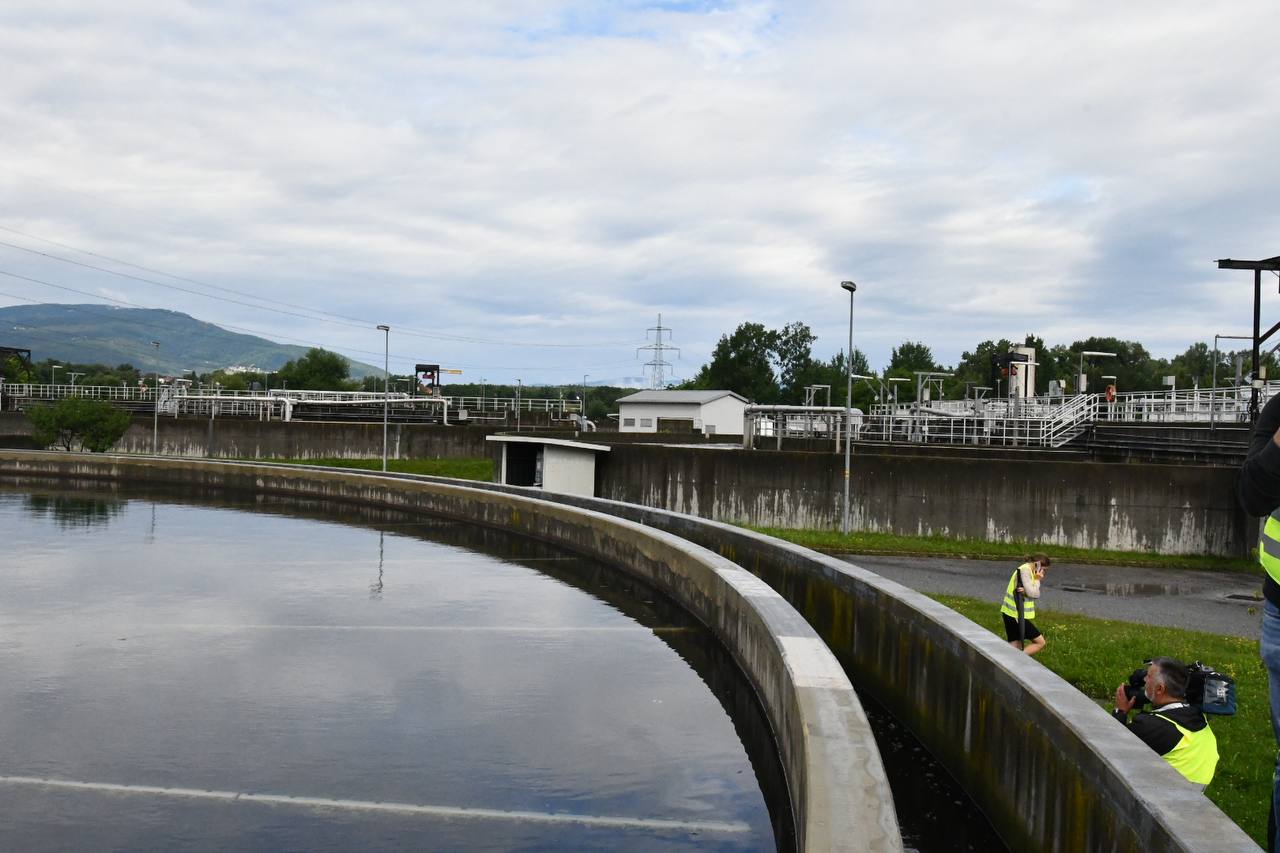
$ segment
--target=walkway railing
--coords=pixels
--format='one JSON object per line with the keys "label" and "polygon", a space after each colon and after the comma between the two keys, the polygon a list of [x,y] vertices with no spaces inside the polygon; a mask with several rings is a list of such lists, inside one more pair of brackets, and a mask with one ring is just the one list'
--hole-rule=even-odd
{"label": "walkway railing", "polygon": [[393,412],[404,415],[420,412],[439,421],[442,410],[450,412],[455,420],[461,417],[483,419],[485,413],[548,412],[553,420],[571,420],[582,411],[579,399],[526,398],[475,396],[413,396],[401,392],[331,391],[280,388],[261,391],[234,390],[178,384],[160,386],[159,404],[154,386],[98,386],[28,383],[0,383],[0,409],[17,411],[27,405],[51,402],[68,397],[81,397],[107,400],[134,411],[150,411],[158,405],[161,413],[170,416],[189,415],[291,420],[293,411],[299,407],[331,407],[349,412],[365,407],[380,409],[385,398]]}

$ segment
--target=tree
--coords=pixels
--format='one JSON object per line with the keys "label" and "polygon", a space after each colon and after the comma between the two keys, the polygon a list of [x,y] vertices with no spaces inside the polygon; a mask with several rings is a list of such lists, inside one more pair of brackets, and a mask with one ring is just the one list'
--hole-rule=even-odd
{"label": "tree", "polygon": [[686,387],[710,390],[714,389],[735,391],[753,402],[767,404],[777,402],[779,395],[779,386],[773,372],[772,357],[779,341],[780,332],[765,329],[762,324],[749,322],[739,325],[732,335],[722,336],[713,351],[711,362],[703,366]]}
{"label": "tree", "polygon": [[68,397],[51,406],[41,406],[30,409],[27,413],[35,428],[33,436],[36,442],[43,446],[57,444],[70,452],[76,445],[93,452],[104,452],[118,442],[130,425],[131,420],[128,414],[104,401],[79,397]]}
{"label": "tree", "polygon": [[777,360],[781,401],[788,404],[802,404],[804,396],[803,386],[814,383],[807,380],[807,376],[815,365],[812,356],[811,348],[816,339],[807,325],[800,322],[786,324],[776,335],[773,353]]}
{"label": "tree", "polygon": [[936,371],[941,369],[934,361],[931,349],[923,343],[905,341],[900,345],[892,350],[889,366],[890,371],[905,371],[912,374],[917,371]]}
{"label": "tree", "polygon": [[289,361],[277,371],[281,381],[294,388],[301,389],[338,391],[352,389],[352,384],[348,382],[349,364],[341,355],[319,348],[312,348],[304,355],[298,359]]}

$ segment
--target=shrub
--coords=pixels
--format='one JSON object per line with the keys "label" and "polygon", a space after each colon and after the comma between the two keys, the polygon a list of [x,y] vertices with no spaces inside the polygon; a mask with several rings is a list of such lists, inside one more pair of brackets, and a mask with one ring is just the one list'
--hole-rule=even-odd
{"label": "shrub", "polygon": [[104,401],[70,396],[51,406],[40,406],[26,412],[35,427],[34,438],[41,446],[57,445],[69,451],[78,447],[94,452],[104,452],[113,446],[124,434],[131,422],[130,415]]}

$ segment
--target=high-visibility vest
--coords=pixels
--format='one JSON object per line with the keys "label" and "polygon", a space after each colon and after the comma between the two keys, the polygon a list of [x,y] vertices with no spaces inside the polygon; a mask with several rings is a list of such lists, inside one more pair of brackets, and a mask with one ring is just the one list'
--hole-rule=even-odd
{"label": "high-visibility vest", "polygon": [[1178,744],[1163,757],[1188,780],[1197,784],[1206,785],[1211,782],[1219,759],[1216,737],[1208,725],[1199,731],[1194,732],[1178,724],[1168,717],[1158,713],[1152,714],[1165,720],[1175,726],[1182,736]]}
{"label": "high-visibility vest", "polygon": [[[1016,619],[1018,615],[1015,597],[1015,588],[1021,585],[1020,569],[1027,568],[1029,572],[1033,569],[1032,564],[1028,563],[1021,566],[1013,572],[1003,598],[1001,613]],[[1035,600],[1024,595],[1023,602],[1023,615],[1026,620],[1035,619]],[[1278,553],[1280,553],[1280,541],[1277,545]],[[1280,564],[1280,558],[1276,561]]]}
{"label": "high-visibility vest", "polygon": [[1264,526],[1258,549],[1260,562],[1266,572],[1276,583],[1280,584],[1280,509],[1276,509],[1268,518]]}

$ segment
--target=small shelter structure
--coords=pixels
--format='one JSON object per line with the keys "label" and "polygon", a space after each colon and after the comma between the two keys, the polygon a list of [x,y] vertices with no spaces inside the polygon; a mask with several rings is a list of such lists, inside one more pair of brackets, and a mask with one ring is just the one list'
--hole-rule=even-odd
{"label": "small shelter structure", "polygon": [[496,468],[497,480],[501,484],[540,488],[552,492],[588,496],[595,496],[596,454],[611,450],[608,446],[561,439],[539,437],[531,435],[490,435],[485,440],[501,443],[502,447],[501,462]]}

